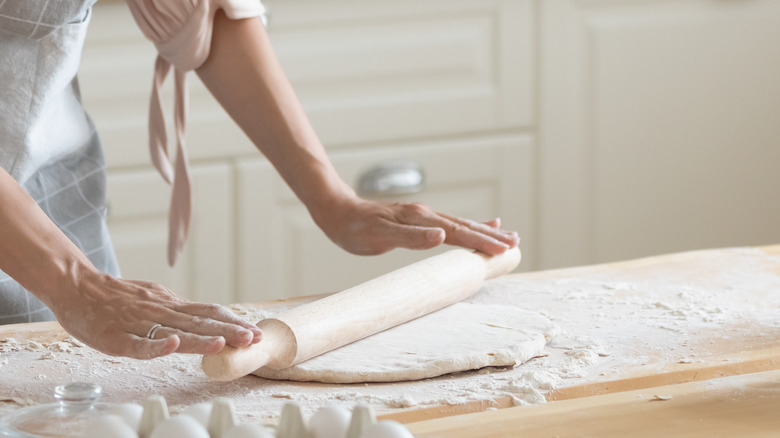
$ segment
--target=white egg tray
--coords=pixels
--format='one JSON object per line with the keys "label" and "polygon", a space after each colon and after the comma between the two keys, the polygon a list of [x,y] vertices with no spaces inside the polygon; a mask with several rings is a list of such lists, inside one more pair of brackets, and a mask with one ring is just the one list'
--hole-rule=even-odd
{"label": "white egg tray", "polygon": [[83,438],[414,438],[410,431],[398,422],[386,420],[377,422],[375,413],[370,407],[360,405],[351,410],[334,406],[321,408],[306,421],[299,406],[294,403],[287,403],[283,407],[278,425],[265,427],[249,423],[241,423],[237,420],[231,399],[219,398],[210,403],[204,403],[191,406],[178,415],[169,416],[166,400],[160,396],[151,396],[141,405],[134,403],[125,403],[114,406],[109,414],[103,416],[92,422],[85,431]]}

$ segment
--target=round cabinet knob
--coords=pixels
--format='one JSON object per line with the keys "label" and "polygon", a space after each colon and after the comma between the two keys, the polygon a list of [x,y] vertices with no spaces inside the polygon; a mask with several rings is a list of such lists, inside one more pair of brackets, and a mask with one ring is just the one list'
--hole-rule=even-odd
{"label": "round cabinet knob", "polygon": [[388,196],[415,193],[423,191],[425,187],[425,179],[423,167],[419,163],[412,161],[392,161],[380,164],[367,170],[359,177],[358,184],[358,194],[368,197],[384,197]]}

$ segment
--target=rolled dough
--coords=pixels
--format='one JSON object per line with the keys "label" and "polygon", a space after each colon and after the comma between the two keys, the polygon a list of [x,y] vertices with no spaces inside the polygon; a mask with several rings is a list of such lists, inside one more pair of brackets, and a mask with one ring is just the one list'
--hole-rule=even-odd
{"label": "rolled dough", "polygon": [[541,354],[546,344],[561,331],[559,327],[541,315],[514,306],[467,303],[459,303],[324,354],[294,366],[279,371],[261,367],[254,374],[268,379],[336,383],[387,382],[425,379],[455,372],[478,369],[490,366],[511,366],[520,364]]}

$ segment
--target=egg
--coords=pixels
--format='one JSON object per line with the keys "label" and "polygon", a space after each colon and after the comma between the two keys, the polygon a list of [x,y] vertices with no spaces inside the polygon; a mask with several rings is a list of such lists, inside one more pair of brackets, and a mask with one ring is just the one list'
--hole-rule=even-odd
{"label": "egg", "polygon": [[89,424],[82,435],[83,438],[138,438],[137,433],[126,423],[124,419],[117,415],[109,414],[96,419]]}
{"label": "egg", "polygon": [[204,428],[208,428],[209,420],[211,413],[212,409],[212,405],[209,403],[201,403],[190,406],[181,413],[183,415],[187,415],[197,420]]}
{"label": "egg", "polygon": [[274,438],[274,434],[267,429],[259,425],[253,424],[241,424],[233,427],[221,438]]}
{"label": "egg", "polygon": [[116,415],[123,419],[134,431],[138,431],[140,420],[143,413],[143,408],[141,405],[134,403],[123,403],[112,406],[109,412],[111,414]]}
{"label": "egg", "polygon": [[328,406],[320,409],[309,419],[309,426],[314,438],[344,438],[348,429],[351,418],[351,413],[346,409],[336,406]]}
{"label": "egg", "polygon": [[210,438],[206,429],[195,419],[189,416],[183,415],[178,415],[164,420],[156,425],[149,438]]}
{"label": "egg", "polygon": [[386,421],[381,421],[366,428],[362,433],[361,438],[414,438],[410,431],[398,422],[390,420],[384,420]]}

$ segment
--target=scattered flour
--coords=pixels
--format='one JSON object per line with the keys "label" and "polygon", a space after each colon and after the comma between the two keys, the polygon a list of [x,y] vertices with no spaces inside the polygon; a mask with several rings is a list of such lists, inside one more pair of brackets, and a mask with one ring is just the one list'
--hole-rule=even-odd
{"label": "scattered flour", "polygon": [[410,395],[406,394],[396,399],[389,400],[385,403],[388,407],[393,408],[409,408],[419,405]]}
{"label": "scattered flour", "polygon": [[[559,325],[563,332],[545,348],[543,355],[516,367],[494,367],[413,382],[335,385],[315,383],[272,381],[250,376],[231,382],[209,382],[200,369],[199,356],[175,355],[148,361],[111,357],[96,352],[72,338],[21,341],[0,337],[0,414],[20,407],[52,402],[54,386],[74,381],[88,381],[103,385],[105,402],[141,401],[154,393],[165,397],[173,414],[193,404],[225,396],[233,399],[238,416],[246,421],[269,422],[276,420],[284,403],[295,400],[308,416],[325,404],[350,408],[359,403],[372,405],[381,416],[407,409],[420,409],[493,400],[493,406],[519,405],[545,402],[545,396],[557,389],[618,378],[628,373],[662,368],[667,364],[688,364],[720,353],[740,351],[745,343],[775,345],[780,333],[780,275],[780,258],[754,249],[725,250],[674,255],[674,265],[688,268],[671,270],[647,262],[628,269],[591,271],[580,268],[526,276],[500,278],[487,283],[478,294],[466,301],[475,303],[515,305],[538,312]],[[232,307],[235,312],[254,322],[285,309],[269,311],[246,305]]]}

